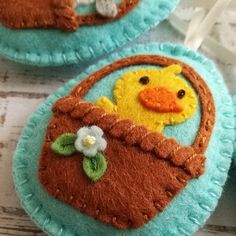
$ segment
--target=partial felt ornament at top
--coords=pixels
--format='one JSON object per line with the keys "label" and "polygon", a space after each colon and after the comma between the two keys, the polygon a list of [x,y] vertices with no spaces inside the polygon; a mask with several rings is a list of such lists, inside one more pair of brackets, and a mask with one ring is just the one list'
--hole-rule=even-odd
{"label": "partial felt ornament at top", "polygon": [[0,54],[18,62],[40,66],[57,66],[67,64],[75,64],[89,61],[114,50],[135,39],[168,17],[171,12],[176,6],[179,0],[167,1],[169,0],[68,0],[46,0],[42,1],[34,0],[16,0],[12,1],[4,0],[0,0]]}
{"label": "partial felt ornament at top", "polygon": [[[1,11],[0,22],[1,22],[8,27],[15,29],[34,28],[58,28],[64,31],[73,31],[77,29],[80,25],[87,24],[93,24],[105,22],[108,20],[112,20],[126,14],[134,8],[141,0],[136,0],[132,1],[128,0],[124,0],[122,4],[118,4],[113,0],[49,0],[41,2],[27,1],[26,2],[18,0],[13,2],[4,2],[0,3]],[[91,4],[95,4],[95,12],[89,15],[89,14],[80,16],[76,11],[77,7],[85,6]],[[27,14],[30,10],[30,15]]]}

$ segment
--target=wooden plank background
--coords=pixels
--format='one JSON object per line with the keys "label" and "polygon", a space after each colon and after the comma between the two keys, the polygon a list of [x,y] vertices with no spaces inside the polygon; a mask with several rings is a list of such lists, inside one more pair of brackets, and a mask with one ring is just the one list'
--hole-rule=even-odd
{"label": "wooden plank background", "polygon": [[[38,68],[22,65],[12,62],[0,57],[0,235],[23,235],[21,236],[45,235],[31,221],[20,206],[14,190],[11,173],[12,158],[18,138],[25,123],[30,114],[36,109],[38,105],[44,101],[47,96],[59,87],[63,86],[65,82],[77,75],[82,68],[75,66],[56,68]],[[232,176],[229,180],[222,199],[216,211],[205,227],[196,234],[198,236],[209,236],[213,235],[224,236],[231,236],[236,235],[236,176],[232,172]],[[218,65],[224,74],[231,91],[236,91],[236,86],[234,81],[236,73],[234,68],[229,65]],[[156,35],[157,31],[153,30],[149,35]],[[144,38],[139,41],[144,42],[148,41]],[[163,30],[167,29],[164,23]],[[162,41],[166,41],[164,36]]]}

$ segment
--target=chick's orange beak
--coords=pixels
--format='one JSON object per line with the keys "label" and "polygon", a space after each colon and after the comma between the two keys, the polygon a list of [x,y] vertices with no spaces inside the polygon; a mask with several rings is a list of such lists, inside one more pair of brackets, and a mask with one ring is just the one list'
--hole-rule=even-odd
{"label": "chick's orange beak", "polygon": [[171,113],[169,112],[175,113],[179,113],[183,111],[183,107],[182,106],[178,104],[178,99],[176,95],[171,91],[166,88],[162,87],[158,88],[147,88],[141,91],[138,96],[139,101],[145,108],[161,113]]}

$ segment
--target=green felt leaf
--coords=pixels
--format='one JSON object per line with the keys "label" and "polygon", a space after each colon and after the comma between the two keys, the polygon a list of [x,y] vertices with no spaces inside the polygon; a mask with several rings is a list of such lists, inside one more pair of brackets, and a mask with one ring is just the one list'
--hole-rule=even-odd
{"label": "green felt leaf", "polygon": [[77,137],[75,134],[71,133],[65,133],[58,137],[51,146],[52,151],[60,155],[67,156],[69,156],[75,153],[76,151],[75,145],[74,144]]}
{"label": "green felt leaf", "polygon": [[89,178],[93,181],[95,182],[99,180],[104,174],[107,168],[107,162],[105,158],[102,153],[96,153],[98,154],[94,157],[93,158],[85,157],[83,161],[83,167],[84,171]]}

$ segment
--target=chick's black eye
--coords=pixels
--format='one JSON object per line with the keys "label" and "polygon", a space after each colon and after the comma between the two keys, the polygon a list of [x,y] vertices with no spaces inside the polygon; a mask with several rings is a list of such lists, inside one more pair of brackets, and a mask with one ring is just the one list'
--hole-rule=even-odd
{"label": "chick's black eye", "polygon": [[149,83],[149,77],[148,76],[144,76],[140,78],[139,81],[141,84],[146,85]]}
{"label": "chick's black eye", "polygon": [[182,99],[185,95],[186,94],[185,90],[182,89],[178,91],[177,96],[179,99]]}

